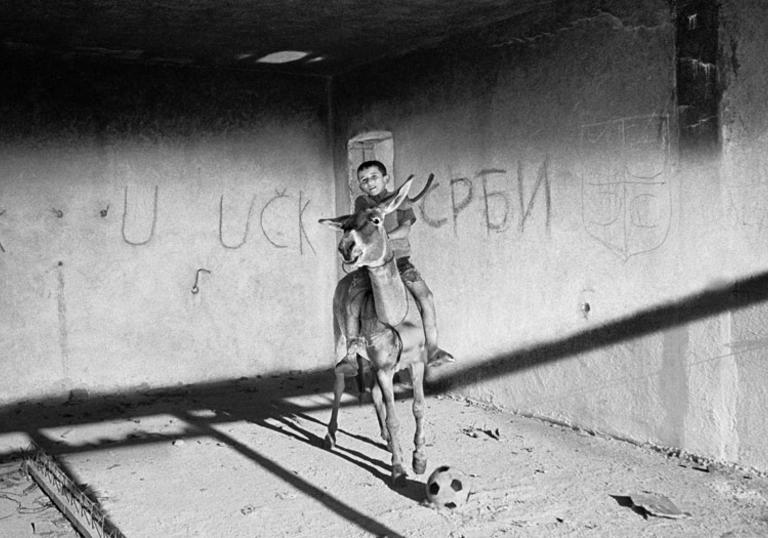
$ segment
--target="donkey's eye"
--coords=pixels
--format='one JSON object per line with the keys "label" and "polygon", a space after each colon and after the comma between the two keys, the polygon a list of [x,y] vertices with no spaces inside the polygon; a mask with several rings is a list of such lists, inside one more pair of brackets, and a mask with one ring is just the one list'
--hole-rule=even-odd
{"label": "donkey's eye", "polygon": [[375,215],[371,215],[368,219],[371,223],[377,226],[381,224],[382,221],[380,217]]}

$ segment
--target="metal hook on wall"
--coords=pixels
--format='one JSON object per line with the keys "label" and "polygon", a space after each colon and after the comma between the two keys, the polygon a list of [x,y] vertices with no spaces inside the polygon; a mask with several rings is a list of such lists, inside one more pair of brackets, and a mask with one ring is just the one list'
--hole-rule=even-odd
{"label": "metal hook on wall", "polygon": [[199,268],[196,272],[195,281],[191,291],[193,295],[199,292],[198,281],[199,283],[199,276],[201,272],[204,272],[211,275],[211,271],[203,268]]}

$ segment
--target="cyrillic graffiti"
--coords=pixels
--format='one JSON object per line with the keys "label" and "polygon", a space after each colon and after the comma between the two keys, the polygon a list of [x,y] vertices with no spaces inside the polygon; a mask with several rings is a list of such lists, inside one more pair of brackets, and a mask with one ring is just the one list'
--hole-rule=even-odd
{"label": "cyrillic graffiti", "polygon": [[[499,182],[504,182],[508,177],[508,171],[500,168],[484,168],[475,173],[473,177],[452,177],[447,185],[450,191],[450,214],[452,221],[454,235],[458,236],[460,217],[475,201],[479,184],[480,195],[482,207],[483,225],[487,234],[505,232],[515,220],[512,199],[509,191],[498,186]],[[549,232],[552,206],[549,170],[549,157],[547,156],[539,167],[532,191],[526,199],[526,179],[522,162],[518,163],[517,174],[517,189],[518,211],[517,226],[520,232],[524,232],[527,221],[533,215],[537,199],[542,199],[546,231]],[[423,221],[433,228],[441,228],[448,223],[448,217],[435,215],[438,210],[436,195],[439,183],[427,193],[418,205]]]}

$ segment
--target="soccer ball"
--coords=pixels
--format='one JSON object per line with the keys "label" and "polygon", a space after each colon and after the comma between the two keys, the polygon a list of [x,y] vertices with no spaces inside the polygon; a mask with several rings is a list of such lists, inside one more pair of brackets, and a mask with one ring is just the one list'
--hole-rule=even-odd
{"label": "soccer ball", "polygon": [[470,491],[470,481],[468,476],[460,470],[446,465],[437,468],[433,471],[427,480],[426,485],[426,492],[427,500],[434,506],[441,508],[446,508],[453,509],[461,507],[468,499]]}

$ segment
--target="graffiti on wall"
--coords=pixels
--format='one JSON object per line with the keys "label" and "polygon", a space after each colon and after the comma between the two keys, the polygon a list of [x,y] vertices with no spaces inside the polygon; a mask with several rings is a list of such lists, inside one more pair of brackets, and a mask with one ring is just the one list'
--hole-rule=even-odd
{"label": "graffiti on wall", "polygon": [[[299,191],[297,199],[298,205],[296,212],[296,219],[292,216],[286,216],[286,210],[291,211],[295,202],[292,201],[293,196],[287,193],[287,188],[278,190],[261,205],[258,214],[259,225],[261,233],[268,243],[275,249],[289,248],[293,244],[285,242],[286,228],[295,226],[295,244],[302,256],[307,248],[314,254],[316,253],[307,233],[304,221],[304,214],[311,201],[305,198],[303,191]],[[242,248],[246,244],[251,231],[251,225],[257,205],[257,195],[252,195],[239,240],[233,241],[225,239],[225,213],[224,194],[219,198],[218,238],[221,245],[226,249],[234,250]],[[124,242],[132,246],[139,246],[148,244],[155,234],[158,212],[158,187],[155,185],[151,219],[147,235],[144,239],[138,240],[128,239],[126,231],[126,221],[129,213],[128,188],[124,188],[124,205],[121,231]]]}
{"label": "graffiti on wall", "polygon": [[[258,218],[261,234],[270,246],[275,249],[296,248],[301,256],[308,252],[316,255],[316,250],[309,237],[305,223],[305,214],[311,202],[301,190],[295,195],[288,194],[288,188],[279,189],[259,205],[257,195],[252,195],[239,239],[235,241],[225,239],[225,211],[224,194],[219,199],[218,234],[219,243],[226,249],[234,250],[242,248],[248,240],[254,215],[258,214]],[[156,234],[159,210],[159,187],[155,184],[150,195],[133,192],[129,194],[128,185],[123,188],[123,208],[120,230],[123,242],[131,246],[144,246],[150,243]],[[110,204],[98,211],[99,218],[107,218]],[[63,218],[63,211],[54,208],[50,211],[58,218]],[[5,248],[0,241],[0,252],[5,253]],[[0,209],[0,218],[6,213],[6,209]]]}
{"label": "graffiti on wall", "polygon": [[252,195],[247,215],[245,220],[244,231],[240,240],[235,244],[227,244],[223,236],[224,204],[224,197],[223,193],[220,197],[219,206],[219,222],[218,235],[220,243],[225,249],[239,249],[246,243],[250,228],[251,219],[256,201],[256,195]]}
{"label": "graffiti on wall", "polygon": [[526,183],[530,183],[530,173],[526,174],[523,163],[519,161],[513,182],[517,195],[502,186],[510,182],[510,174],[506,169],[496,168],[483,168],[470,177],[452,177],[447,185],[449,196],[449,208],[439,208],[436,193],[440,187],[439,183],[435,184],[419,203],[418,207],[423,221],[433,228],[441,228],[450,222],[454,236],[458,236],[460,219],[463,213],[474,204],[481,205],[482,224],[487,234],[503,232],[511,228],[516,219],[518,231],[523,232],[528,221],[532,216],[538,199],[543,206],[545,229],[550,232],[551,206],[550,163],[548,155],[538,167],[532,187],[526,189]]}
{"label": "graffiti on wall", "polygon": [[580,132],[580,172],[582,180],[582,222],[589,235],[626,261],[630,257],[657,249],[666,241],[671,221],[671,193],[669,181],[669,119],[667,115],[651,114],[582,125]]}
{"label": "graffiti on wall", "polygon": [[[262,235],[271,246],[276,249],[290,248],[293,244],[297,246],[301,256],[305,253],[305,244],[312,253],[317,254],[310,240],[305,227],[304,215],[311,201],[305,197],[304,192],[300,190],[294,203],[293,196],[287,193],[287,188],[277,190],[261,206],[258,213],[259,226]],[[239,249],[246,244],[257,205],[257,195],[252,196],[243,227],[244,231],[239,241],[235,243],[228,243],[224,238],[224,194],[220,196],[219,211],[219,222],[218,235],[220,243],[226,249]],[[294,240],[284,239],[294,235]],[[286,231],[292,228],[290,234]],[[295,208],[295,215],[291,215]]]}
{"label": "graffiti on wall", "polygon": [[155,184],[151,225],[146,239],[136,241],[128,239],[126,232],[126,222],[128,219],[128,186],[124,187],[124,199],[122,220],[121,229],[121,234],[124,242],[132,246],[140,246],[148,244],[154,236],[157,220],[158,196],[158,186]]}

